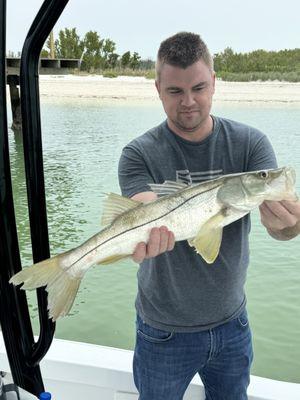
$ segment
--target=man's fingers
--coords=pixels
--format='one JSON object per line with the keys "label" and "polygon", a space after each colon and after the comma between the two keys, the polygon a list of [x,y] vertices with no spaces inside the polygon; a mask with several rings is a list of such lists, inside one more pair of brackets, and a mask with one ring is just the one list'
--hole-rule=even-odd
{"label": "man's fingers", "polygon": [[163,226],[159,228],[152,228],[150,233],[149,240],[147,245],[142,242],[138,244],[132,256],[132,258],[135,262],[140,263],[146,258],[150,258],[155,257],[160,254],[164,253],[164,252],[173,250],[175,242],[174,234],[168,230],[166,226]]}
{"label": "man's fingers", "polygon": [[167,251],[168,245],[169,236],[169,232],[167,228],[165,226],[161,226],[163,227],[160,227],[160,243],[159,254],[160,254]]}
{"label": "man's fingers", "polygon": [[133,261],[137,263],[141,263],[144,259],[146,255],[146,244],[143,242],[142,242],[137,245],[135,250],[132,256]]}
{"label": "man's fingers", "polygon": [[150,258],[154,257],[159,254],[160,246],[160,229],[158,228],[152,228],[151,232],[150,233],[149,240],[147,246],[146,258]]}
{"label": "man's fingers", "polygon": [[291,227],[295,225],[297,223],[298,219],[296,215],[291,214],[291,212],[287,209],[285,204],[282,202],[269,201],[265,201],[263,204],[273,215],[275,217],[280,220],[283,226],[283,228],[286,227]]}
{"label": "man's fingers", "polygon": [[276,214],[273,213],[271,209],[267,206],[266,201],[259,206],[259,208],[262,214],[266,217],[270,219],[279,219]]}
{"label": "man's fingers", "polygon": [[173,232],[169,231],[168,238],[168,239],[167,251],[170,251],[174,249],[175,243],[175,238]]}
{"label": "man's fingers", "polygon": [[261,221],[262,223],[267,229],[280,230],[284,228],[284,225],[276,215],[263,203],[264,204],[260,205]]}
{"label": "man's fingers", "polygon": [[300,217],[300,201],[281,201],[281,203],[290,213],[294,215],[299,219]]}

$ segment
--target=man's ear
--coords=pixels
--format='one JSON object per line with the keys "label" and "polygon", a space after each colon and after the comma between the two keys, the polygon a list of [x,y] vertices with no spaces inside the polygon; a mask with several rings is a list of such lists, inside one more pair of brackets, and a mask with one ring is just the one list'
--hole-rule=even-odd
{"label": "man's ear", "polygon": [[215,93],[215,88],[216,74],[214,70],[212,73],[213,87],[213,93]]}

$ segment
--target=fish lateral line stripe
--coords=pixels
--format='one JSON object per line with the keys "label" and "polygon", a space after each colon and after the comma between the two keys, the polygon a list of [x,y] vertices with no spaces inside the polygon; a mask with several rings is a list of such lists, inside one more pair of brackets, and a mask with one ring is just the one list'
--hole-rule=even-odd
{"label": "fish lateral line stripe", "polygon": [[[66,269],[69,269],[86,256],[93,251],[97,249],[101,246],[118,237],[124,234],[144,226],[150,223],[158,220],[166,216],[175,211],[189,201],[204,193],[208,193],[207,192],[212,189],[207,189],[207,190],[200,193],[198,193],[185,200],[177,206],[171,210],[167,212],[161,216],[152,220],[126,230],[106,240],[90,250],[86,253],[84,254]],[[215,189],[221,186],[221,184],[214,186],[214,190]]]}
{"label": "fish lateral line stripe", "polygon": [[[175,211],[189,201],[203,194],[203,193],[207,193],[207,192],[212,189],[207,189],[207,190],[200,193],[198,193],[185,200],[180,204],[171,210],[167,212],[161,216],[152,220],[134,227],[126,230],[106,240],[90,250],[79,258],[66,269],[65,270],[69,269],[86,256],[93,251],[97,249],[101,246],[114,239],[124,234],[144,226],[150,223],[158,220],[166,216]],[[214,186],[214,190],[215,189],[221,186],[221,184]]]}

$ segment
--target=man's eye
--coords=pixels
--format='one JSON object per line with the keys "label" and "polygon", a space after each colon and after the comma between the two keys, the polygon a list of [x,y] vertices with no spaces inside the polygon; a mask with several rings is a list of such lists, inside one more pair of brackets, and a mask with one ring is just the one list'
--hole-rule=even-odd
{"label": "man's eye", "polygon": [[204,89],[204,87],[198,87],[194,88],[194,91],[200,91]]}
{"label": "man's eye", "polygon": [[169,90],[169,93],[172,94],[176,94],[180,93],[180,90],[178,90],[172,89],[174,90]]}

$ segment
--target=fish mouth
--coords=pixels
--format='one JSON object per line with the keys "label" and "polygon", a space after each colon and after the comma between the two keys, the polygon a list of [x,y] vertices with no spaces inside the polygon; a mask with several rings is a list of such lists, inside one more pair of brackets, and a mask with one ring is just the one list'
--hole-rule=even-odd
{"label": "fish mouth", "polygon": [[281,174],[285,177],[286,199],[287,200],[293,201],[297,201],[298,199],[295,188],[296,178],[296,174],[295,170],[291,167],[283,167],[283,168],[275,170],[274,171],[276,174],[277,170],[280,176],[280,171],[281,169]]}
{"label": "fish mouth", "polygon": [[290,167],[287,167],[285,173],[286,173],[287,181],[287,186],[294,191],[293,192],[292,198],[293,197],[292,201],[297,201],[299,200],[299,196],[297,195],[295,187],[296,181],[296,173],[294,169]]}
{"label": "fish mouth", "polygon": [[287,180],[291,185],[295,185],[296,181],[296,173],[294,169],[290,167],[285,167],[285,173]]}
{"label": "fish mouth", "polygon": [[283,168],[279,168],[270,170],[266,170],[266,172],[269,172],[271,180],[279,177],[282,175],[284,175],[289,186],[294,186],[296,182],[296,174],[295,170],[291,167],[281,167]]}

